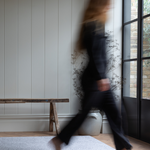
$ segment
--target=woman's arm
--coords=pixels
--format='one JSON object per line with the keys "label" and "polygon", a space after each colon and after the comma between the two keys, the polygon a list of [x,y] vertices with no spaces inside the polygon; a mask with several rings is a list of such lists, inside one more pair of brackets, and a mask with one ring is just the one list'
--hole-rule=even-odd
{"label": "woman's arm", "polygon": [[91,47],[88,47],[89,51],[91,51],[90,54],[91,60],[92,58],[93,64],[95,69],[94,76],[97,81],[98,89],[101,91],[106,91],[110,89],[110,85],[109,78],[108,80],[105,73],[106,67],[106,59],[105,48],[106,50],[105,44],[106,36],[105,38],[103,33],[98,33],[97,35],[96,31],[95,33],[96,29],[95,23],[89,23],[86,27],[86,35],[88,40],[85,42],[90,42],[90,44],[88,43],[87,45]]}
{"label": "woman's arm", "polygon": [[95,78],[96,80],[105,79],[106,79],[106,72],[105,74],[106,68],[106,61],[105,46],[105,42],[106,38],[99,35],[97,35],[93,34],[91,39],[92,41],[91,56],[92,54],[91,58],[92,57],[94,64],[94,68],[96,69]]}
{"label": "woman's arm", "polygon": [[110,83],[109,78],[108,80],[105,73],[106,67],[106,63],[105,48],[105,37],[98,37],[94,35],[93,40],[92,47],[91,51],[92,49],[92,55],[93,61],[95,65],[95,67],[97,71],[96,77],[98,88],[101,91],[106,91],[110,89]]}

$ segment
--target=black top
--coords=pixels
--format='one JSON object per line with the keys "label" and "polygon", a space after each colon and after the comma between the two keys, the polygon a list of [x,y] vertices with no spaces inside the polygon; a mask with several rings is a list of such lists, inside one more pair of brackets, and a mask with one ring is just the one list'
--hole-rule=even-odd
{"label": "black top", "polygon": [[87,52],[89,56],[89,62],[86,69],[84,73],[86,72],[86,75],[96,80],[98,80],[106,78],[106,48],[105,44],[106,38],[104,34],[103,26],[102,25],[97,27],[97,23],[94,21],[92,22],[85,23],[84,28],[84,32],[83,36],[84,44],[87,50]]}

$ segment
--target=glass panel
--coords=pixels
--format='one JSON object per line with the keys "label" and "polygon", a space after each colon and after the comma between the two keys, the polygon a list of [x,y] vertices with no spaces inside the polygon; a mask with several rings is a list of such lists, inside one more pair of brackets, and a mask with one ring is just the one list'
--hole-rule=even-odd
{"label": "glass panel", "polygon": [[137,61],[132,61],[128,62],[125,62],[124,64],[123,73],[124,71],[123,77],[124,81],[123,82],[123,96],[127,97],[131,97],[136,98],[137,96]]}
{"label": "glass panel", "polygon": [[150,60],[143,60],[143,82],[142,80],[143,84],[143,91],[142,89],[143,93],[142,91],[143,95],[142,93],[144,99],[150,99]]}
{"label": "glass panel", "polygon": [[149,57],[150,55],[150,17],[149,17],[145,19],[144,18],[143,25],[143,57]]}
{"label": "glass panel", "polygon": [[124,22],[127,22],[132,20],[137,19],[138,15],[138,0],[125,0],[124,3]]}
{"label": "glass panel", "polygon": [[134,22],[134,23],[127,25],[124,27],[124,59],[128,59],[137,58],[137,22]]}
{"label": "glass panel", "polygon": [[150,0],[143,0],[143,15],[145,15],[150,14]]}

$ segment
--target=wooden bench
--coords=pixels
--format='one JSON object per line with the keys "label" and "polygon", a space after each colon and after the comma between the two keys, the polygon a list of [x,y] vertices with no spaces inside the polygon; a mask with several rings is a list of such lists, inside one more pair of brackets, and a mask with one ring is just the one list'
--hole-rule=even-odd
{"label": "wooden bench", "polygon": [[50,103],[50,107],[49,122],[49,132],[53,132],[54,131],[53,127],[53,123],[55,123],[56,132],[58,135],[59,131],[59,125],[58,118],[57,114],[56,107],[55,103],[65,102],[69,102],[69,99],[54,99],[46,98],[40,99],[42,98],[12,98],[14,99],[10,98],[12,99],[4,98],[6,99],[0,99],[0,104],[4,104],[17,103]]}

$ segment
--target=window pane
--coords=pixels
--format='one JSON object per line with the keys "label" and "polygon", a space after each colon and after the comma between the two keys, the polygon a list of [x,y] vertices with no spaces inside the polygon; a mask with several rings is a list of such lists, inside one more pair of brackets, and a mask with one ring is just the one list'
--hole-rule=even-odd
{"label": "window pane", "polygon": [[150,99],[150,60],[143,60],[143,93],[142,91],[143,95],[142,93],[144,99]]}
{"label": "window pane", "polygon": [[124,59],[130,59],[137,58],[137,22],[134,22],[134,23],[127,25],[124,27]]}
{"label": "window pane", "polygon": [[124,81],[123,82],[123,96],[127,97],[131,97],[136,98],[137,96],[137,61],[132,61],[128,62],[125,62],[124,64],[123,73],[124,71],[123,77]]}
{"label": "window pane", "polygon": [[150,0],[143,0],[143,15],[145,15],[150,14]]}
{"label": "window pane", "polygon": [[134,19],[137,19],[138,15],[138,0],[125,0],[124,3],[124,22],[127,22]]}
{"label": "window pane", "polygon": [[149,57],[150,55],[150,17],[149,17],[145,19],[144,18],[143,25],[143,57]]}

